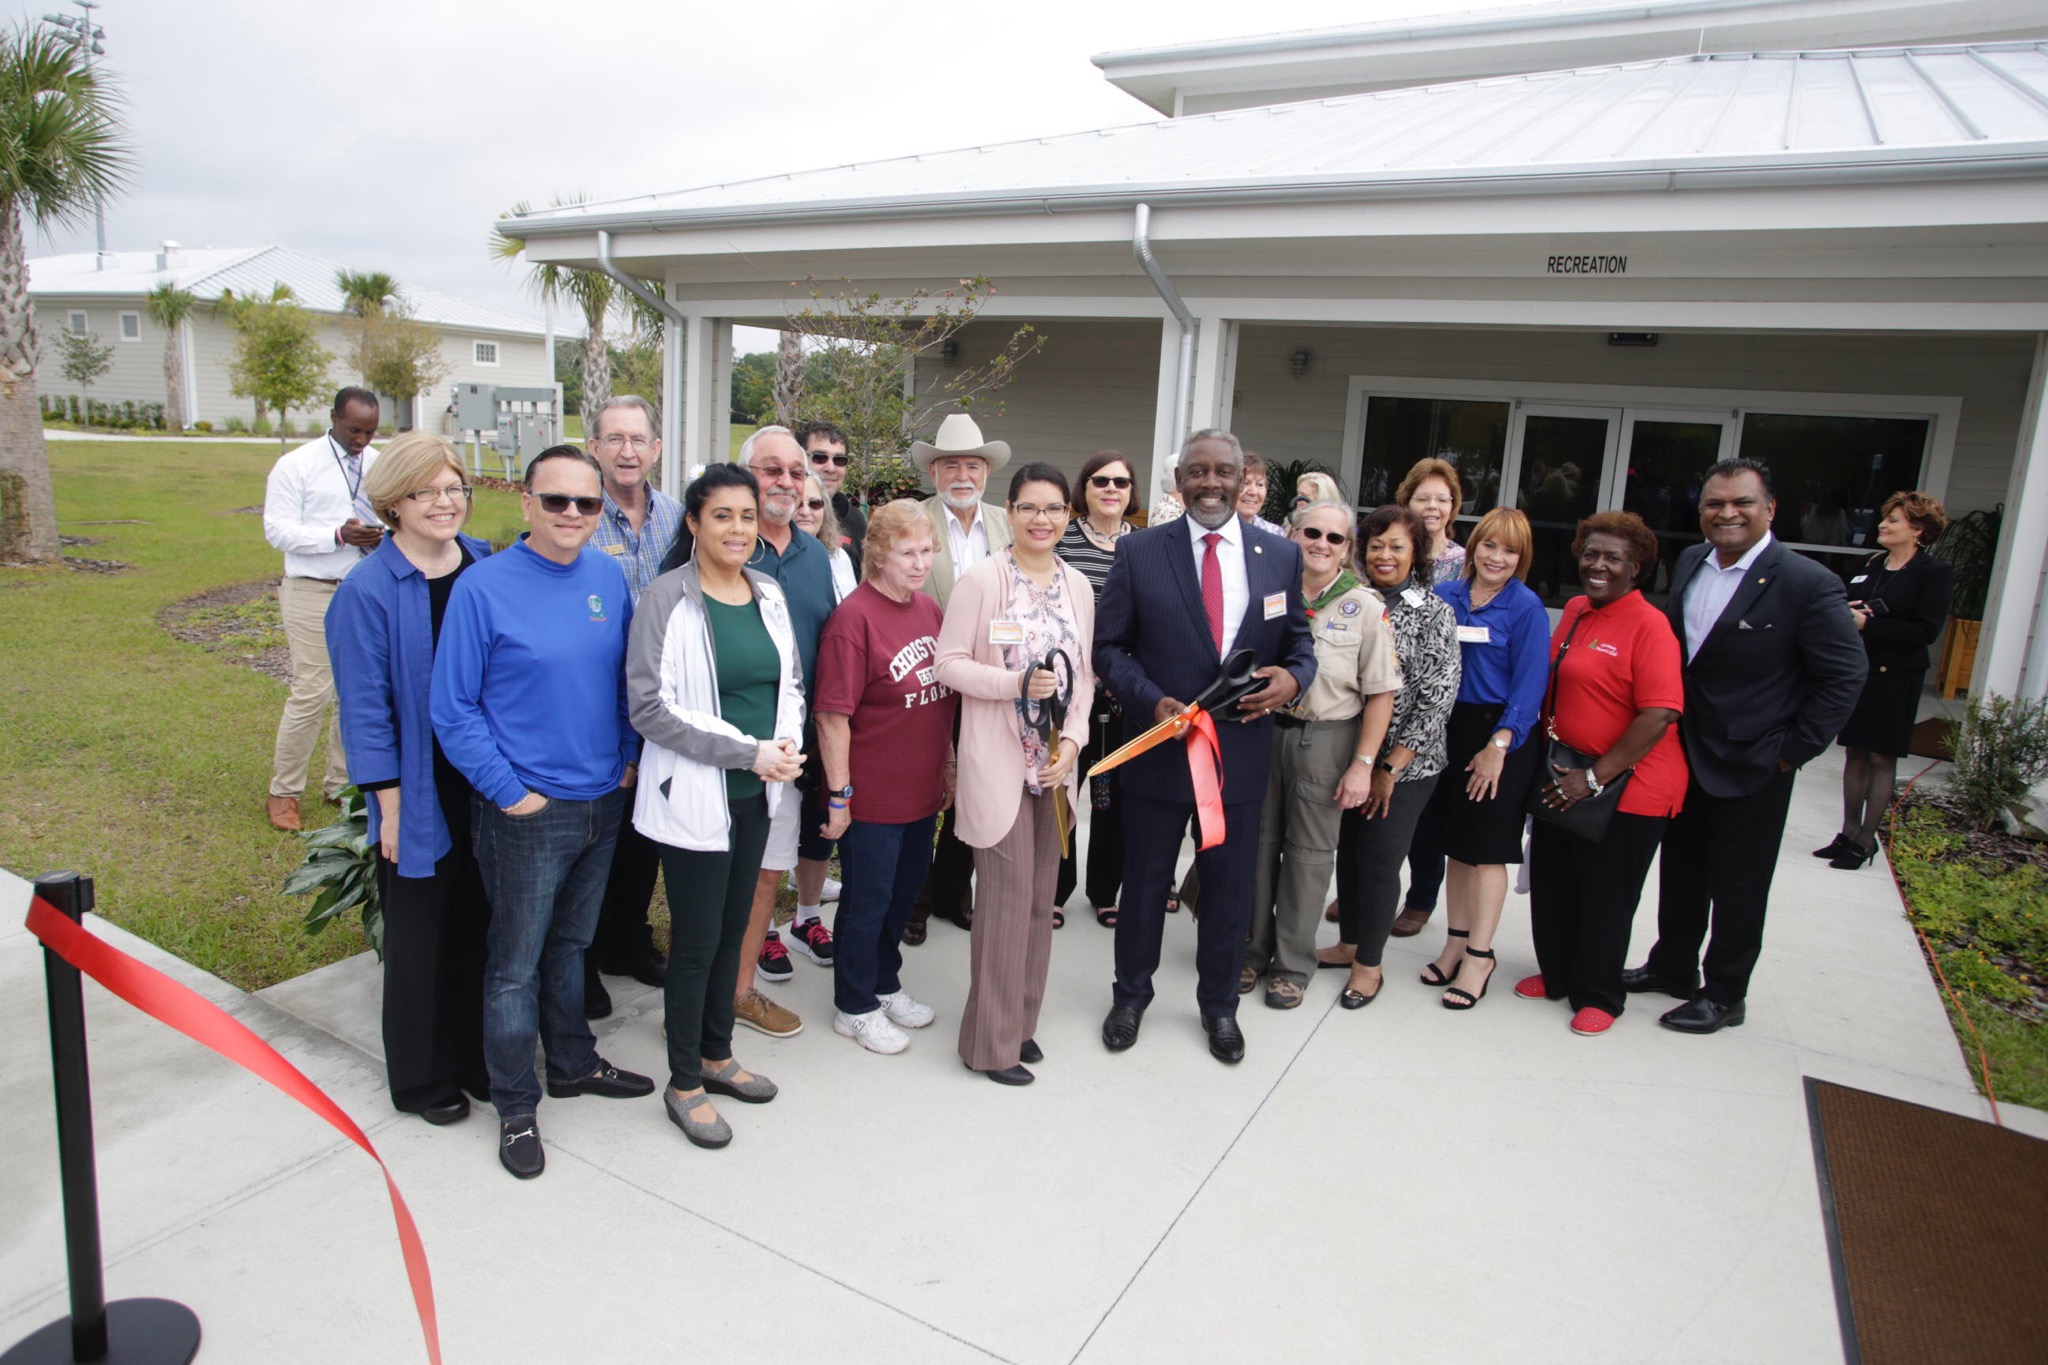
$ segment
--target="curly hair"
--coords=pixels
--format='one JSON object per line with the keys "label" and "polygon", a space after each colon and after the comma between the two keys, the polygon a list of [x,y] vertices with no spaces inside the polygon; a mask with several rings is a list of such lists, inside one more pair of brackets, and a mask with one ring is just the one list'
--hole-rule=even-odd
{"label": "curly hair", "polygon": [[1415,462],[1397,488],[1393,501],[1403,506],[1408,505],[1421,483],[1433,477],[1444,481],[1450,493],[1454,511],[1462,507],[1462,489],[1455,466],[1440,458],[1428,457]]}
{"label": "curly hair", "polygon": [[1357,534],[1357,566],[1363,571],[1365,548],[1370,541],[1397,527],[1403,530],[1410,540],[1412,553],[1412,574],[1419,585],[1426,587],[1430,585],[1433,575],[1433,562],[1426,555],[1430,537],[1420,516],[1403,503],[1382,505],[1366,514],[1360,523]]}
{"label": "curly hair", "polygon": [[1925,492],[1915,490],[1893,494],[1883,503],[1880,512],[1880,521],[1896,509],[1902,511],[1908,521],[1915,528],[1919,545],[1923,548],[1933,547],[1947,527],[1948,519],[1945,509],[1939,501]]}
{"label": "curly hair", "polygon": [[871,513],[863,545],[862,574],[864,581],[872,583],[879,577],[882,563],[900,540],[921,535],[929,538],[932,533],[931,524],[920,501],[905,498],[891,501]]}
{"label": "curly hair", "polygon": [[1653,570],[1659,560],[1658,538],[1640,516],[1626,511],[1604,511],[1580,520],[1571,548],[1572,558],[1576,561],[1584,552],[1587,541],[1592,534],[1605,533],[1621,539],[1627,543],[1634,558],[1638,584],[1646,572]]}

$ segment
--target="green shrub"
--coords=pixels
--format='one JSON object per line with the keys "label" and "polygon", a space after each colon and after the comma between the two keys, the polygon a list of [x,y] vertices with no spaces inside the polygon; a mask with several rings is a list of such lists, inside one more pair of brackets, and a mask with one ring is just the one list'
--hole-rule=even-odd
{"label": "green shrub", "polygon": [[[206,433],[212,433],[215,429],[214,424],[208,420],[201,420],[191,423],[192,429],[198,431]],[[230,430],[233,429],[231,425]]]}
{"label": "green shrub", "polygon": [[250,428],[253,434],[260,435],[268,435],[275,434],[274,428],[268,416],[260,416],[255,419]]}
{"label": "green shrub", "polygon": [[2019,1003],[2031,999],[2031,993],[2025,985],[2013,979],[1991,962],[1981,950],[1965,948],[1940,953],[1939,960],[1944,977],[1956,991],[2006,1003]]}
{"label": "green shrub", "polygon": [[1955,739],[1953,769],[1946,782],[1946,792],[1964,819],[1975,828],[1988,830],[1997,826],[2006,808],[2021,801],[2035,784],[2048,777],[2048,701],[1989,695],[1973,697]]}

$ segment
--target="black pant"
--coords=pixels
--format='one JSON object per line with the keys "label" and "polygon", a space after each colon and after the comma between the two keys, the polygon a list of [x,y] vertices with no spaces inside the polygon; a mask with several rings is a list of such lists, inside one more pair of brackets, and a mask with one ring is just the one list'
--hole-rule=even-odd
{"label": "black pant", "polygon": [[[742,947],[770,826],[765,794],[730,801],[730,848],[701,852],[655,844],[665,875],[671,922],[669,963],[664,988],[665,1027],[671,1086],[684,1093],[700,1086],[702,1062],[721,1065],[731,1058],[735,1021],[734,994]],[[781,800],[797,800],[795,791],[785,791]]]}
{"label": "black pant", "polygon": [[973,850],[960,840],[955,829],[957,806],[952,806],[940,814],[930,872],[915,902],[912,918],[922,923],[934,913],[958,919],[970,911],[972,900]]}
{"label": "black pant", "polygon": [[[1152,979],[1160,958],[1167,895],[1178,855],[1194,809],[1192,802],[1161,802],[1124,792],[1125,887],[1130,893],[1122,903],[1115,932],[1114,1003],[1144,1009],[1154,997]],[[1260,800],[1225,806],[1227,837],[1221,845],[1195,855],[1206,893],[1197,936],[1198,1004],[1205,1017],[1234,1017],[1237,1009],[1237,984],[1250,924],[1263,793]]]}
{"label": "black pant", "polygon": [[[1086,873],[1086,894],[1093,909],[1115,908],[1122,881],[1124,852],[1123,819],[1119,773],[1114,770],[1080,785],[1080,798],[1089,804],[1089,850]],[[1123,742],[1120,718],[1097,715],[1092,723],[1089,743],[1076,762],[1082,774]],[[1077,885],[1077,865],[1072,844],[1061,860],[1055,891],[1055,906],[1064,906]]]}
{"label": "black pant", "polygon": [[1358,964],[1378,967],[1397,911],[1400,869],[1408,853],[1416,824],[1440,779],[1440,775],[1396,782],[1387,814],[1368,820],[1356,809],[1346,810],[1341,818],[1336,862],[1341,941],[1356,945]]}
{"label": "black pant", "polygon": [[466,816],[451,831],[452,847],[427,878],[404,878],[379,854],[376,863],[384,926],[382,1026],[388,1083],[395,1108],[414,1113],[456,1098],[463,1088],[482,1095],[490,1089],[484,1060],[482,991],[489,909],[473,855]]}
{"label": "black pant", "polygon": [[596,929],[589,952],[591,962],[597,969],[623,975],[635,956],[653,951],[648,915],[657,874],[661,864],[661,846],[640,833],[632,823],[630,804],[619,830]]}
{"label": "black pant", "polygon": [[1619,1017],[1627,1001],[1621,982],[1633,920],[1646,876],[1669,819],[1617,812],[1601,842],[1593,843],[1539,818],[1532,823],[1530,875],[1531,927],[1538,964],[1549,999],[1566,998],[1574,1009],[1592,1007]]}
{"label": "black pant", "polygon": [[1744,1000],[1761,945],[1767,900],[1786,821],[1795,773],[1780,772],[1759,792],[1739,797],[1716,797],[1703,791],[1696,779],[1689,785],[1682,812],[1671,819],[1664,836],[1660,880],[1659,936],[1646,964],[1655,975],[1689,980],[1701,963],[1701,945],[1706,940],[1703,995],[1721,1005],[1731,1006]]}
{"label": "black pant", "polygon": [[1419,817],[1411,840],[1407,857],[1409,883],[1402,902],[1403,908],[1434,912],[1446,874],[1445,823],[1449,812],[1433,802]]}

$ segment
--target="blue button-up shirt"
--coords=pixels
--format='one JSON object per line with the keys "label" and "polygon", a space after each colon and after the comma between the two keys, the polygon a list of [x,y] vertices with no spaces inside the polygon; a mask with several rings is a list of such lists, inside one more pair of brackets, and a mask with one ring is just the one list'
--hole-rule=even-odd
{"label": "blue button-up shirt", "polygon": [[625,573],[631,598],[635,603],[648,584],[658,575],[663,560],[676,540],[683,521],[683,508],[676,499],[648,484],[648,504],[640,532],[636,534],[624,512],[607,489],[603,495],[603,508],[589,545],[613,558]]}
{"label": "blue button-up shirt", "polygon": [[[1520,748],[1538,718],[1548,680],[1549,617],[1539,596],[1518,579],[1510,578],[1494,598],[1475,612],[1471,600],[1471,580],[1461,578],[1439,584],[1435,591],[1451,605],[1460,629],[1462,670],[1458,701],[1504,707],[1495,728],[1512,730],[1512,748]],[[1476,636],[1482,629],[1487,637],[1482,643]]]}

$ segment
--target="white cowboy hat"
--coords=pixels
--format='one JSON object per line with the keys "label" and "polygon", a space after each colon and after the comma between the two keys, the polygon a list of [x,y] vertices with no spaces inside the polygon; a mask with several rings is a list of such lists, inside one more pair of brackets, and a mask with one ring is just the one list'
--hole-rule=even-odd
{"label": "white cowboy hat", "polygon": [[913,441],[910,456],[921,472],[928,472],[933,461],[943,456],[972,456],[985,459],[991,471],[1001,468],[1010,458],[1010,447],[1006,441],[984,441],[979,426],[965,413],[956,413],[947,416],[940,425],[932,443]]}

